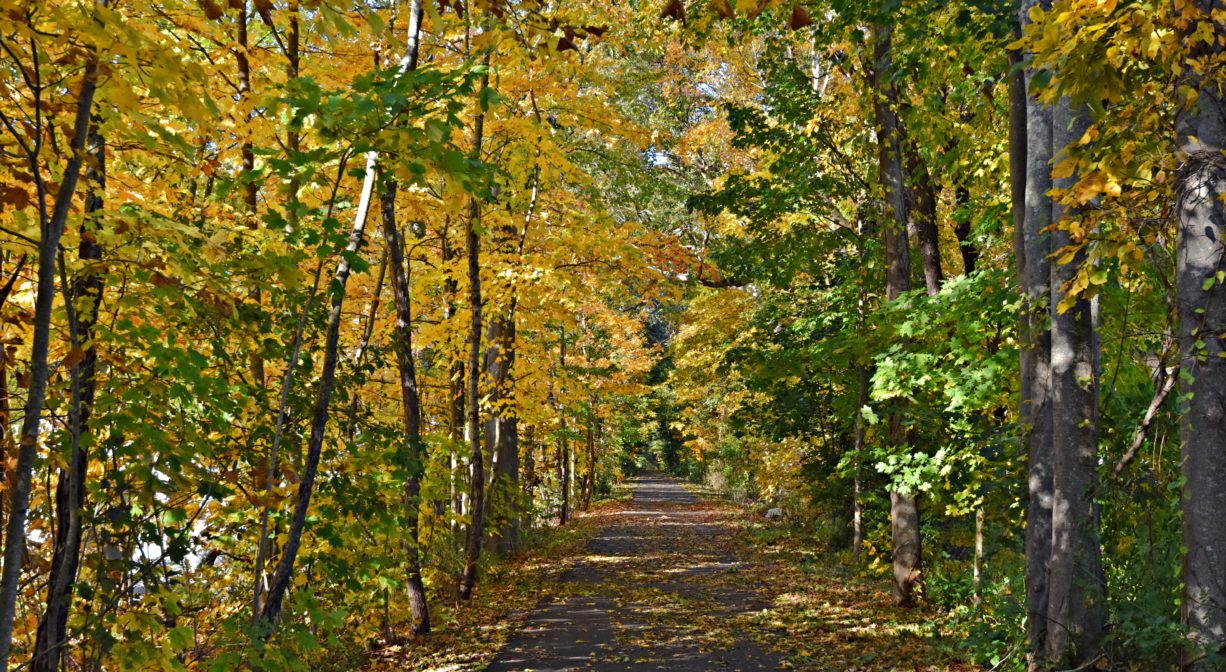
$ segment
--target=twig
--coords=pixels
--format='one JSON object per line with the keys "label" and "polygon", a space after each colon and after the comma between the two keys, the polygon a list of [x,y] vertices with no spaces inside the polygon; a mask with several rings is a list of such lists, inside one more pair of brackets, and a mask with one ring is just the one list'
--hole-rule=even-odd
{"label": "twig", "polygon": [[[1129,448],[1115,466],[1112,474],[1113,478],[1118,478],[1126,467],[1132,462],[1143,444],[1149,428],[1158,411],[1173,388],[1180,375],[1180,367],[1176,366],[1167,376],[1165,380],[1158,388],[1148,407],[1146,412]],[[1163,365],[1159,362],[1160,371]]]}
{"label": "twig", "polygon": [[1013,654],[1016,651],[1017,647],[1015,644],[1000,660],[997,664],[992,667],[988,672],[997,672],[1001,667]]}

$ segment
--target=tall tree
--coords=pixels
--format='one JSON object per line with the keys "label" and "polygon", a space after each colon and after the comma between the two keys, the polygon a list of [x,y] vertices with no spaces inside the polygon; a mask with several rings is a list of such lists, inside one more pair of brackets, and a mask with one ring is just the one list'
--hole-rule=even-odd
{"label": "tall tree", "polygon": [[[390,265],[396,319],[393,334],[393,347],[396,357],[403,415],[406,474],[403,487],[403,502],[406,524],[404,550],[407,575],[406,586],[412,621],[411,630],[414,635],[427,635],[431,627],[426,591],[422,579],[420,552],[420,522],[419,517],[421,482],[424,471],[424,445],[422,435],[421,401],[414,357],[411,294],[403,234],[396,215],[397,181],[392,177],[385,180],[381,203],[382,229]],[[423,16],[422,0],[410,0],[405,72],[416,71],[419,57],[421,24]]]}
{"label": "tall tree", "polygon": [[939,293],[943,277],[939,240],[937,187],[926,164],[920,154],[914,139],[901,130],[903,137],[902,148],[907,185],[907,208],[909,231],[919,252],[926,290],[930,297]]}
{"label": "tall tree", "polygon": [[[878,148],[878,175],[884,195],[884,227],[887,280],[886,293],[889,300],[894,300],[910,289],[910,256],[908,242],[908,221],[901,141],[901,129],[896,109],[897,91],[892,79],[892,27],[882,22],[873,26],[873,50],[872,89]],[[893,556],[894,598],[901,607],[915,604],[921,584],[922,555],[919,512],[916,493],[895,488],[890,495]],[[907,432],[900,411],[894,411],[889,419],[889,440],[894,447],[907,445]]]}
{"label": "tall tree", "polygon": [[260,614],[265,628],[275,628],[283,606],[283,600],[293,578],[296,558],[300,547],[319,465],[329,414],[329,406],[334,387],[338,360],[339,338],[346,287],[351,271],[351,257],[357,253],[364,239],[366,222],[376,178],[378,153],[370,150],[366,156],[365,176],[353,224],[344,252],[338,262],[330,290],[331,299],[325,333],[324,354],[318,391],[311,417],[310,431],[302,476],[299,485],[293,513],[280,559],[274,572]]}
{"label": "tall tree", "polygon": [[[85,48],[84,73],[75,104],[75,112],[68,150],[69,154],[52,204],[47,204],[48,186],[43,175],[44,129],[41,116],[32,115],[38,125],[28,139],[14,127],[12,120],[5,116],[2,121],[20,147],[34,180],[38,196],[37,207],[40,237],[37,250],[36,296],[32,323],[33,331],[28,368],[28,390],[21,429],[17,462],[9,488],[9,511],[4,540],[4,564],[0,580],[0,672],[7,671],[13,640],[13,625],[26,540],[26,528],[34,463],[42,427],[42,414],[50,371],[48,356],[52,329],[52,311],[56,289],[55,280],[58,250],[76,190],[91,125],[93,99],[98,86],[100,58],[95,47]],[[36,109],[41,108],[46,83],[37,80],[39,69],[37,65],[31,69],[34,79],[28,81]],[[96,0],[95,8],[105,8],[108,0]],[[35,61],[43,57],[32,47]]]}
{"label": "tall tree", "polygon": [[[247,107],[240,125],[241,141],[240,152],[243,181],[242,190],[242,200],[249,227],[258,228],[258,206],[259,186],[256,180],[255,161],[255,148],[250,127],[254,113],[252,79],[252,73],[249,5],[242,1],[238,6],[234,55],[237,67],[237,96]],[[265,383],[265,362],[259,349],[251,351],[249,365],[253,385],[262,393]],[[262,290],[257,286],[251,289],[251,297],[258,306],[262,300]],[[290,147],[298,140],[297,132],[291,132],[289,137]],[[291,67],[295,66],[296,59],[290,59]]]}
{"label": "tall tree", "polygon": [[[1013,123],[1024,126],[1024,164],[1024,193],[1014,192],[1014,197],[1023,196],[1020,217],[1020,244],[1017,259],[1019,280],[1023,299],[1020,359],[1020,397],[1019,422],[1028,460],[1028,499],[1026,521],[1026,567],[1025,576],[1030,666],[1038,667],[1044,658],[1048,631],[1048,575],[1052,541],[1053,451],[1050,356],[1051,336],[1048,311],[1051,276],[1051,243],[1047,228],[1051,222],[1052,110],[1039,99],[1035,84],[1036,70],[1029,65],[1033,57],[1026,53],[1023,88],[1026,108],[1015,110]],[[1029,25],[1032,8],[1039,5],[1042,0],[1025,0],[1021,3],[1020,20],[1022,26]],[[1016,121],[1021,112],[1022,122]]]}
{"label": "tall tree", "polygon": [[[477,195],[472,195],[470,199],[466,233],[470,312],[469,355],[467,363],[467,425],[470,456],[469,508],[471,513],[465,541],[465,562],[459,585],[459,594],[462,599],[470,599],[475,586],[483,532],[485,481],[480,421],[481,408],[480,386],[481,370],[482,310],[480,251],[480,224],[481,206]],[[481,160],[484,136],[485,110],[483,105],[474,118],[472,159]],[[481,81],[481,96],[484,101],[484,91],[489,85],[490,54],[487,50],[482,60],[485,68]]]}
{"label": "tall tree", "polygon": [[[492,502],[496,499],[501,511],[501,528],[489,534],[489,542],[495,551],[506,553],[518,547],[520,526],[519,497],[520,466],[519,461],[519,422],[513,371],[516,357],[516,312],[518,301],[517,289],[512,281],[506,291],[506,304],[491,317],[488,329],[485,367],[491,383],[490,396],[491,415],[486,422],[487,452],[492,456]],[[534,216],[538,194],[540,169],[534,164],[528,184],[528,201],[522,230],[510,223],[500,228],[495,240],[498,252],[509,258],[519,259],[523,252],[523,245]],[[539,160],[539,151],[534,154],[534,160]]]}
{"label": "tall tree", "polygon": [[559,344],[558,371],[559,381],[555,390],[559,429],[556,456],[558,474],[560,503],[559,508],[559,524],[564,525],[569,521],[571,504],[570,499],[570,483],[572,476],[569,467],[569,432],[563,397],[564,390],[561,381],[566,371],[566,356],[567,352],[565,328],[559,327]]}
{"label": "tall tree", "polygon": [[[1221,65],[1226,54],[1226,21],[1222,20],[1223,4],[1215,0],[1196,0],[1184,4],[1180,20],[1188,50],[1178,90],[1187,91],[1176,116],[1176,141],[1181,165],[1176,182],[1175,214],[1177,226],[1176,280],[1179,329],[1183,463],[1183,541],[1187,554],[1184,560],[1182,614],[1191,644],[1182,663],[1186,669],[1215,670],[1226,652],[1226,505],[1226,357],[1226,252],[1223,246],[1226,224],[1226,104],[1221,88]],[[1197,36],[1206,24],[1211,28],[1205,40]]]}
{"label": "tall tree", "polygon": [[[1058,665],[1072,667],[1089,664],[1099,657],[1106,628],[1105,580],[1102,567],[1097,495],[1098,433],[1098,362],[1093,301],[1080,294],[1072,302],[1071,283],[1086,262],[1086,250],[1082,245],[1071,260],[1051,264],[1051,349],[1050,353],[1052,426],[1052,541],[1048,566],[1047,657]],[[1089,126],[1088,111],[1063,98],[1053,109],[1052,150],[1065,152],[1077,145]],[[1056,255],[1074,243],[1066,227],[1060,226],[1061,219],[1079,217],[1078,212],[1053,199],[1051,250]],[[1068,190],[1077,182],[1075,174],[1053,179],[1053,189]],[[1060,154],[1053,162],[1073,160]]]}
{"label": "tall tree", "polygon": [[83,442],[93,410],[97,386],[97,351],[95,341],[95,327],[103,292],[102,272],[96,265],[101,259],[102,248],[98,241],[106,181],[105,142],[98,128],[99,121],[95,115],[88,137],[88,165],[85,172],[86,181],[85,216],[80,227],[78,258],[84,265],[69,291],[66,271],[63,275],[65,299],[71,317],[69,325],[72,351],[81,353],[70,373],[71,379],[67,468],[60,469],[56,489],[56,541],[47,591],[46,607],[38,628],[34,653],[30,666],[35,672],[56,672],[60,669],[67,640],[67,623],[80,562],[89,456]]}

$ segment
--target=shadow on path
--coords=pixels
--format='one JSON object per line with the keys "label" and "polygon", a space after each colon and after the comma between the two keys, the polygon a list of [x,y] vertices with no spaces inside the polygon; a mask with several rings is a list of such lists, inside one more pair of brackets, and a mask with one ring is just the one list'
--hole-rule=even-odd
{"label": "shadow on path", "polygon": [[539,605],[486,670],[490,672],[558,672],[576,670],[607,672],[666,670],[681,672],[780,670],[781,657],[750,637],[749,615],[764,607],[755,588],[738,575],[734,530],[721,522],[719,514],[704,507],[676,481],[656,473],[634,479],[632,502],[603,521],[601,532],[589,543],[586,556],[564,576],[557,595]]}

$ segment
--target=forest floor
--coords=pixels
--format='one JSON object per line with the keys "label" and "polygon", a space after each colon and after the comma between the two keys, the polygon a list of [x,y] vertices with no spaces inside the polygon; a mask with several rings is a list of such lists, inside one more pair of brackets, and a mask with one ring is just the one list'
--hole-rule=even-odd
{"label": "forest floor", "polygon": [[[576,520],[576,532],[542,556],[529,556],[487,584],[486,607],[458,611],[456,623],[430,638],[429,652],[413,646],[383,654],[378,670],[525,672],[645,672],[649,671],[698,672],[789,670],[967,672],[979,669],[956,661],[956,647],[934,635],[932,616],[921,611],[898,612],[882,586],[854,578],[833,563],[815,563],[793,542],[752,532],[752,514],[741,506],[695,495],[679,482],[661,475],[644,475],[632,481],[632,499],[606,503]],[[478,638],[457,634],[475,628]],[[525,582],[525,569],[536,578]]]}

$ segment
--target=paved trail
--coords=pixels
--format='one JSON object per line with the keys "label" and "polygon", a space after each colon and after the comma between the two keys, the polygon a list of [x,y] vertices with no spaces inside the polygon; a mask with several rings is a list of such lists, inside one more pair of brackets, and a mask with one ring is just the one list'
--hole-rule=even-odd
{"label": "paved trail", "polygon": [[486,672],[561,672],[565,671],[634,672],[665,670],[676,672],[766,671],[779,669],[781,657],[770,650],[771,634],[752,622],[750,617],[764,607],[757,590],[738,570],[734,531],[672,479],[659,475],[647,475],[633,481],[634,502],[611,517],[588,546],[588,555],[566,574],[556,597],[540,605],[489,666]]}

